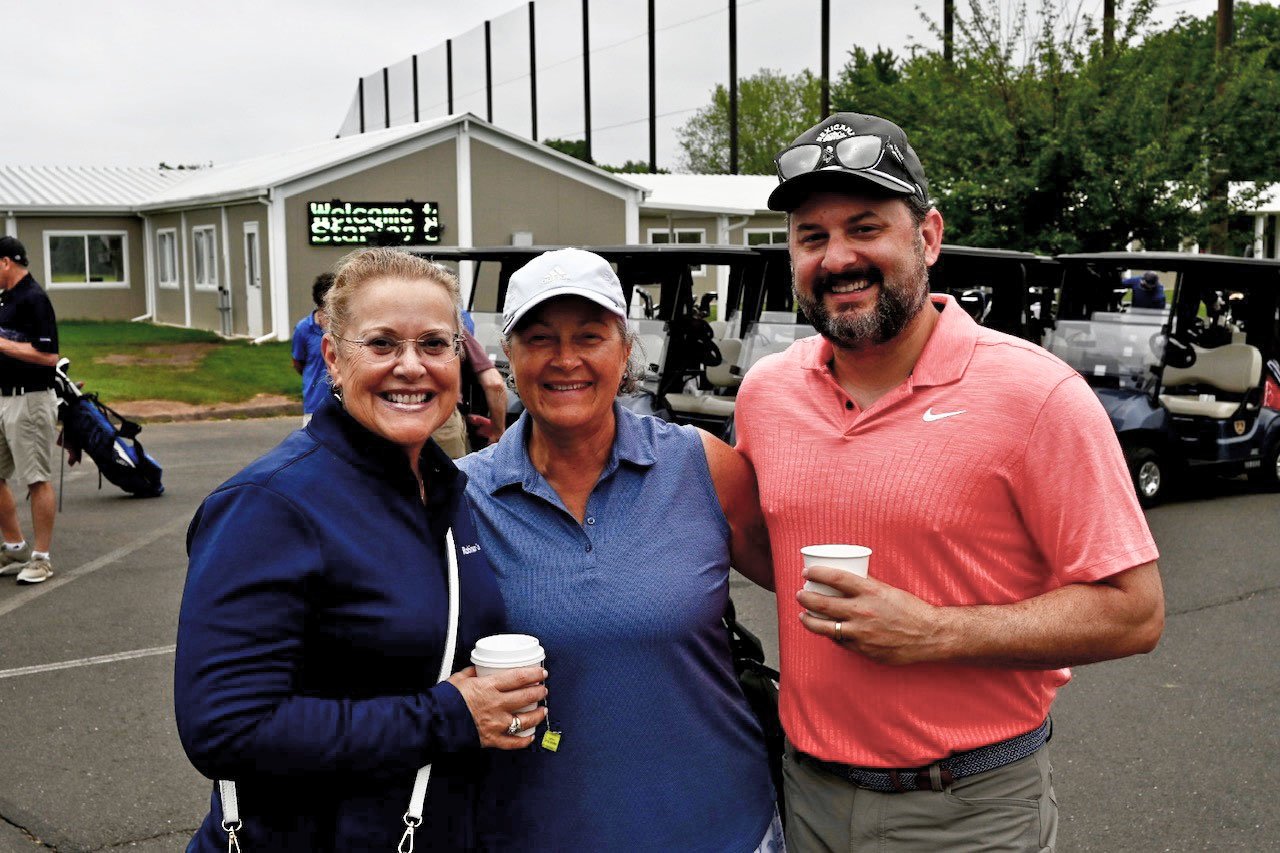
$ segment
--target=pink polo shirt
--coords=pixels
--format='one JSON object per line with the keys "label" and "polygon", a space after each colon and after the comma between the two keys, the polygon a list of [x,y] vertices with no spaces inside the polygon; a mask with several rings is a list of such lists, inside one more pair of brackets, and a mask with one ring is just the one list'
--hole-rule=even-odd
{"label": "pink polo shirt", "polygon": [[754,464],[772,543],[779,611],[783,725],[795,748],[823,759],[868,767],[908,768],[1030,731],[1043,721],[1069,670],[1022,670],[952,664],[883,665],[803,629],[794,595],[803,583],[800,548],[807,544],[852,543],[873,548],[869,575],[937,605],[999,604],[1020,601],[1074,582],[1091,582],[1148,563],[1158,556],[1111,424],[1096,396],[1077,373],[1039,346],[979,326],[947,296],[933,296],[945,308],[911,376],[865,411],[859,410],[830,374],[831,344],[819,336],[804,339],[755,366],[742,383],[736,409],[738,447]]}

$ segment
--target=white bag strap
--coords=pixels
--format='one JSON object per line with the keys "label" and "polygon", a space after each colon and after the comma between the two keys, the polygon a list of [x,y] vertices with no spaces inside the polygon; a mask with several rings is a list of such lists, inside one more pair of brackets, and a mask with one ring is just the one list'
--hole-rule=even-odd
{"label": "white bag strap", "polygon": [[[437,683],[443,682],[449,676],[456,648],[459,617],[459,573],[453,537],[451,529],[446,532],[446,546],[448,566],[449,602],[448,629],[445,648]],[[422,823],[422,813],[431,773],[432,765],[428,764],[420,768],[417,773],[408,809],[403,817],[406,828],[397,849],[398,853],[412,853],[416,828]]]}
{"label": "white bag strap", "polygon": [[[445,534],[448,569],[448,624],[445,648],[436,684],[448,679],[456,649],[460,606],[459,571],[452,529],[448,529]],[[403,818],[406,828],[397,849],[399,853],[413,853],[415,829],[422,823],[422,811],[433,765],[427,763],[417,771],[409,806]],[[222,829],[228,833],[228,853],[241,853],[237,835],[242,825],[239,815],[235,781],[219,780],[218,784],[223,813]]]}
{"label": "white bag strap", "polygon": [[228,853],[239,853],[240,849],[236,833],[242,826],[239,816],[237,796],[235,782],[227,780],[220,780],[218,784],[223,810],[223,819],[221,825],[228,835]]}

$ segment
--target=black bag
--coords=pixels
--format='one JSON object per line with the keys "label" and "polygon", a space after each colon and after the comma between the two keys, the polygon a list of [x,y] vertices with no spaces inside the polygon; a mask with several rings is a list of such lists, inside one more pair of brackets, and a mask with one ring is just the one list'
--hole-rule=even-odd
{"label": "black bag", "polygon": [[140,425],[125,418],[99,401],[95,393],[87,393],[62,399],[59,415],[63,425],[61,442],[68,452],[69,464],[76,464],[82,451],[93,459],[102,477],[123,490],[138,497],[155,497],[163,494],[162,470],[158,462],[146,452],[136,437],[141,429]]}
{"label": "black bag", "polygon": [[763,645],[757,636],[737,621],[734,603],[730,597],[723,618],[723,623],[727,631],[734,670],[749,706],[761,727],[765,742],[770,774],[775,790],[778,812],[785,826],[786,816],[784,806],[782,764],[785,736],[780,720],[778,704],[780,675],[778,671],[766,665]]}

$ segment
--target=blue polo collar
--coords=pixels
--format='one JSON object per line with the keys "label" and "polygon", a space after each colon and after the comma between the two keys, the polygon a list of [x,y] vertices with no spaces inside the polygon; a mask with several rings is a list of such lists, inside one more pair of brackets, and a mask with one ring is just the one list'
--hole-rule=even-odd
{"label": "blue polo collar", "polygon": [[[492,495],[507,487],[518,485],[528,492],[551,499],[550,490],[540,472],[533,466],[528,453],[528,442],[532,423],[527,410],[504,434],[496,446],[490,463],[488,490]],[[657,462],[652,432],[644,428],[641,417],[615,401],[613,406],[616,428],[615,436],[608,460],[600,476],[601,481],[606,480],[623,462],[638,468],[650,467]]]}

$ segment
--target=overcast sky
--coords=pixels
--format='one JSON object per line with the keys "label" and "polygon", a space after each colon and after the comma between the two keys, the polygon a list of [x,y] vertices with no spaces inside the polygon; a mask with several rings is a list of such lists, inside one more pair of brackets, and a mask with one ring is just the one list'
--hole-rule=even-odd
{"label": "overcast sky", "polygon": [[[346,117],[357,79],[455,37],[455,108],[484,115],[482,26],[486,17],[514,23],[527,7],[519,0],[212,0],[200,4],[171,0],[0,0],[0,18],[7,36],[0,58],[0,78],[6,82],[5,126],[0,133],[0,163],[27,165],[155,165],[159,163],[224,163],[310,144],[333,136]],[[592,0],[593,120],[597,160],[647,159],[645,0]],[[724,0],[658,0],[660,164],[673,166],[672,132],[727,74]],[[739,75],[767,66],[791,73],[804,66],[817,70],[818,0],[739,0]],[[544,137],[581,132],[581,76],[574,64],[562,58],[581,52],[581,32],[568,20],[579,0],[538,0],[539,74],[539,136]],[[919,16],[940,17],[942,0],[877,2],[832,0],[832,68],[835,73],[852,43],[906,50],[912,43],[933,47],[937,42]],[[495,122],[528,133],[526,99],[513,79],[505,100],[495,93]],[[1217,0],[1161,0],[1160,16],[1212,14]],[[1097,13],[1103,0],[1063,0]],[[495,56],[514,51],[495,45]]]}

